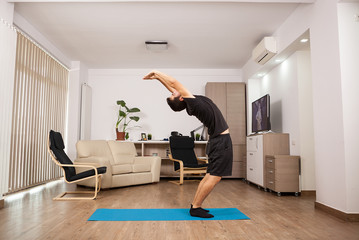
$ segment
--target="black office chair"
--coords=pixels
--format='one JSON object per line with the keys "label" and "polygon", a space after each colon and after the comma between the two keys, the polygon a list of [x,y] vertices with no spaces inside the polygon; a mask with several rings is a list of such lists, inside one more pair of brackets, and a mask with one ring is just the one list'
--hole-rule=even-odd
{"label": "black office chair", "polygon": [[[178,185],[182,185],[183,183],[184,174],[202,174],[206,173],[207,168],[208,164],[206,159],[198,159],[194,151],[194,140],[187,136],[170,136],[170,148],[171,154],[169,154],[169,159],[174,162],[174,170],[180,173],[180,181],[169,181]],[[204,164],[199,164],[198,161],[204,161]]]}
{"label": "black office chair", "polygon": [[[106,166],[96,168],[93,163],[86,164],[82,163],[81,165],[74,165],[70,159],[64,151],[65,146],[63,140],[61,133],[51,130],[48,137],[48,151],[56,165],[60,166],[63,170],[64,174],[64,180],[68,183],[74,183],[88,179],[95,178],[95,191],[79,191],[65,192],[57,196],[52,200],[89,200],[96,199],[97,195],[101,188],[101,180],[102,174],[106,173]],[[93,193],[95,194],[91,197],[63,197],[67,194],[88,194]],[[77,173],[76,172],[75,167],[90,168],[92,169]]]}

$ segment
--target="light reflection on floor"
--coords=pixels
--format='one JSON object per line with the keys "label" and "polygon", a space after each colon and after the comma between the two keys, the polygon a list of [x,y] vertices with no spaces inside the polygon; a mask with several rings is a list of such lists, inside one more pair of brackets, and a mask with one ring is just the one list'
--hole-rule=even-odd
{"label": "light reflection on floor", "polygon": [[37,186],[18,192],[10,194],[4,197],[5,202],[8,203],[22,199],[28,195],[30,195],[30,196],[38,193],[44,190],[50,189],[59,184],[61,184],[63,183],[63,179],[58,179],[60,180],[56,180]]}

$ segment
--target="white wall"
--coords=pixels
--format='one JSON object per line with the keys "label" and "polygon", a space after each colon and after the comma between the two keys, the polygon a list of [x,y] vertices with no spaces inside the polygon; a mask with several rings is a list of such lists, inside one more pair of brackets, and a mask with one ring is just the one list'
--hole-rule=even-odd
{"label": "white wall", "polygon": [[348,212],[358,212],[359,192],[359,181],[358,177],[359,169],[359,163],[358,159],[359,153],[359,124],[359,113],[358,109],[359,97],[359,83],[358,79],[359,73],[358,63],[359,47],[359,21],[355,21],[354,15],[359,15],[359,3],[344,3],[338,5],[340,54],[341,72],[342,84],[344,131],[345,151],[346,190],[348,195],[347,204]]}
{"label": "white wall", "polygon": [[[271,104],[270,108],[271,112],[271,124],[273,132],[286,133],[290,133],[290,142],[299,140],[298,94],[297,75],[297,56],[294,54],[264,77],[261,82],[261,95],[270,94],[270,100]],[[299,145],[290,145],[290,153],[293,155],[299,155]]]}
{"label": "white wall", "polygon": [[315,189],[314,158],[313,118],[312,105],[312,98],[307,94],[311,95],[311,80],[310,51],[300,51],[295,53],[275,68],[261,79],[250,79],[248,82],[248,90],[251,94],[248,98],[248,103],[249,113],[248,118],[251,119],[251,107],[250,103],[262,96],[266,94],[270,95],[271,126],[273,132],[282,133],[289,133],[290,139],[290,154],[301,156],[302,171],[301,178],[301,190],[311,190]]}
{"label": "white wall", "polygon": [[0,18],[2,18],[11,24],[13,23],[14,8],[14,4],[12,3],[8,3],[5,1],[0,1]]}
{"label": "white wall", "polygon": [[[113,70],[90,70],[88,83],[92,88],[92,120],[91,139],[115,139],[115,125],[117,117],[118,106],[116,104],[116,100],[125,100],[129,107],[138,107],[142,111],[139,115],[142,119],[136,124],[142,127],[130,131],[130,140],[139,140],[141,132],[150,133],[153,135],[153,139],[161,139],[169,137],[171,131],[178,131],[184,135],[189,135],[191,131],[202,124],[194,117],[188,116],[185,111],[179,112],[173,112],[167,105],[166,98],[171,94],[158,81],[142,80],[143,76],[151,70],[147,69],[132,69],[124,70],[117,69]],[[176,78],[194,94],[205,95],[205,86],[206,82],[242,82],[241,71],[236,69],[220,70],[182,69],[158,69]]]}
{"label": "white wall", "polygon": [[[351,97],[345,97],[345,89],[357,87],[353,81],[344,81],[341,69],[339,42],[338,17],[338,0],[317,0],[314,4],[300,5],[288,18],[274,34],[278,40],[278,50],[281,51],[308,29],[310,29],[313,102],[313,122],[315,151],[316,201],[327,206],[345,212],[359,212],[359,203],[357,196],[359,190],[357,185],[347,182],[359,183],[359,176],[355,173],[357,165],[350,157],[356,154],[351,145],[347,145],[347,139],[352,139],[352,134],[346,134],[351,126],[347,126],[349,117],[346,112],[350,106],[346,103],[355,100]],[[243,67],[244,81],[251,78],[260,68],[253,66],[252,60]],[[352,77],[356,67],[348,64],[349,70],[342,69]],[[346,33],[350,38],[354,31],[358,32],[357,27],[351,27],[351,31]],[[359,48],[353,42],[355,46],[351,56],[356,56],[355,52]],[[355,168],[350,170],[346,167],[349,165]],[[349,107],[344,108],[343,104]],[[354,34],[354,39],[358,35]]]}
{"label": "white wall", "polygon": [[[314,123],[316,170],[317,202],[323,204],[332,208],[347,212],[347,207],[346,203],[347,199],[346,182],[344,145],[342,97],[341,85],[340,66],[337,8],[337,1],[325,1],[321,0],[314,6],[311,27],[312,76],[313,82],[313,101]],[[358,204],[358,213],[359,211],[359,202]]]}

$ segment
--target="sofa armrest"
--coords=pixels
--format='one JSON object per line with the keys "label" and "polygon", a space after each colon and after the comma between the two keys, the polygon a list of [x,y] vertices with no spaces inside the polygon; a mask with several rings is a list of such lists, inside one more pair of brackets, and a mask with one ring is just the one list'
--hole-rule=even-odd
{"label": "sofa armrest", "polygon": [[158,156],[142,156],[138,157],[135,157],[134,159],[134,163],[137,164],[143,164],[150,163],[151,167],[152,178],[152,182],[159,182],[161,165],[161,158]]}

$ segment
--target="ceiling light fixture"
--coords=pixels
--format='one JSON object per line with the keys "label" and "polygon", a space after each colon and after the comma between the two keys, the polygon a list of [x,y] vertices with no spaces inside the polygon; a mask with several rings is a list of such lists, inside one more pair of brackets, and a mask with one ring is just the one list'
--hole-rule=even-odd
{"label": "ceiling light fixture", "polygon": [[302,43],[308,42],[310,40],[306,38],[302,39],[299,41]]}
{"label": "ceiling light fixture", "polygon": [[147,50],[154,51],[158,51],[167,50],[168,48],[168,42],[166,41],[158,40],[154,40],[152,41],[145,41],[146,47]]}

